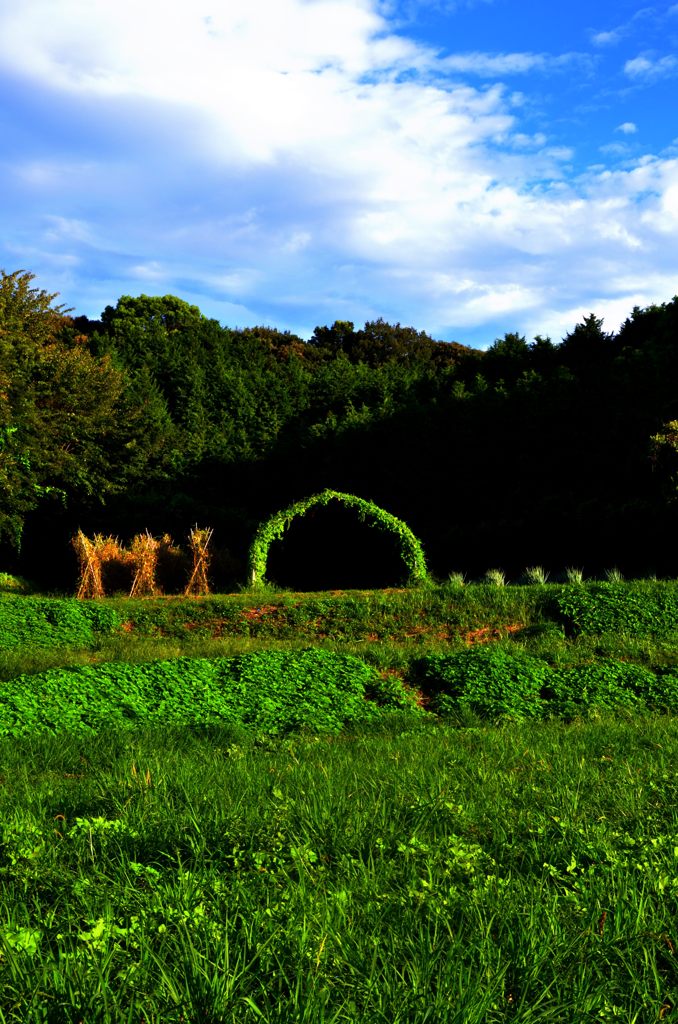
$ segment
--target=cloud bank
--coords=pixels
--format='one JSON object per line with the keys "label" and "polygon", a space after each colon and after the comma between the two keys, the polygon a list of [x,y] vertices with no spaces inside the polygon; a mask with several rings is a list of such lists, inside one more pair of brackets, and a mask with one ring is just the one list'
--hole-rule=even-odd
{"label": "cloud bank", "polygon": [[[236,0],[192,3],[62,0],[55,18],[53,0],[24,0],[23,5],[0,4],[0,64],[6,108],[12,110],[10,144],[0,159],[6,238],[0,257],[8,270],[24,265],[41,275],[40,284],[92,316],[123,294],[174,292],[231,326],[267,322],[308,335],[317,323],[384,316],[446,337],[488,344],[498,329],[561,335],[592,309],[614,327],[633,307],[675,293],[678,250],[678,160],[674,153],[645,154],[618,165],[574,169],[573,150],[534,117],[535,99],[507,82],[512,76],[538,75],[543,83],[568,68],[593,66],[579,54],[448,52],[400,33],[378,0]],[[645,80],[674,72],[671,60],[642,53],[622,66],[628,79]],[[615,117],[608,131],[634,135],[636,124]]]}

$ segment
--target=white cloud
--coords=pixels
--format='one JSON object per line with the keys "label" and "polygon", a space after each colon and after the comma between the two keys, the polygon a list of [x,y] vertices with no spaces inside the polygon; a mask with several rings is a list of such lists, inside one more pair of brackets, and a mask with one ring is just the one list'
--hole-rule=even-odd
{"label": "white cloud", "polygon": [[153,260],[147,263],[134,265],[129,268],[130,275],[135,279],[145,283],[159,284],[168,280],[169,276],[166,270],[159,261]]}
{"label": "white cloud", "polygon": [[638,28],[638,23],[651,21],[660,22],[661,16],[654,7],[639,8],[626,22],[624,22],[609,30],[598,31],[591,34],[591,39],[594,45],[603,47],[616,45]]}
{"label": "white cloud", "polygon": [[668,55],[660,58],[654,59],[651,54],[646,53],[627,61],[624,66],[624,73],[633,80],[651,82],[665,77],[674,75],[678,70],[678,58],[672,55]]}
{"label": "white cloud", "polygon": [[[674,161],[652,157],[611,173],[603,165],[572,181],[565,167],[575,154],[534,128],[533,105],[495,81],[489,88],[451,80],[451,75],[497,77],[553,69],[575,59],[572,55],[470,53],[445,57],[394,32],[377,0],[231,0],[215,9],[205,0],[193,4],[123,0],[59,0],[59,18],[50,16],[54,0],[25,0],[0,14],[0,68],[82,115],[81,152],[17,161],[10,178],[32,201],[21,216],[25,251],[67,257],[60,282],[73,286],[79,272],[97,274],[97,287],[82,283],[82,293],[99,302],[105,281],[110,302],[143,283],[177,293],[230,323],[271,322],[307,333],[322,319],[384,317],[440,333],[511,317],[541,333],[573,311],[615,309],[632,297],[660,298],[649,283],[663,280],[661,267],[678,261],[678,179]],[[89,142],[92,124],[111,148],[102,154]],[[627,68],[627,75],[648,78],[647,67]],[[626,121],[615,130],[631,136],[636,126]],[[628,283],[630,265],[645,286]],[[600,149],[620,154],[621,141]]]}
{"label": "white cloud", "polygon": [[636,124],[632,122],[625,122],[617,126],[615,130],[627,135],[637,133],[638,129]]}
{"label": "white cloud", "polygon": [[629,147],[622,143],[607,143],[609,144],[604,144],[598,147],[600,152],[607,155],[616,156],[625,156],[629,151]]}
{"label": "white cloud", "polygon": [[576,64],[582,66],[591,64],[586,54],[570,53],[555,55],[544,53],[516,52],[495,54],[482,52],[452,54],[439,60],[438,67],[456,73],[492,78],[500,78],[516,74],[527,74],[533,72],[551,72],[561,70]]}
{"label": "white cloud", "polygon": [[89,224],[79,219],[62,217],[57,215],[49,215],[45,218],[48,226],[44,237],[50,241],[70,241],[90,243],[92,239],[92,230]]}
{"label": "white cloud", "polygon": [[592,42],[598,46],[605,46],[614,45],[621,40],[623,36],[623,32],[617,29],[613,30],[596,32],[592,37]]}

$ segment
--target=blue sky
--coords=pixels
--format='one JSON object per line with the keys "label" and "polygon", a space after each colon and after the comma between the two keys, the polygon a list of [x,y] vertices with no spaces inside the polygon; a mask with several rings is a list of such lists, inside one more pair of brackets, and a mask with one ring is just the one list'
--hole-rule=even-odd
{"label": "blue sky", "polygon": [[678,293],[678,2],[541,4],[504,0],[92,0],[0,0],[0,268],[32,270],[38,285],[92,318],[124,294],[176,294],[232,328],[264,323],[308,337],[315,326],[347,318],[358,324],[380,317],[428,331],[435,337],[485,347],[507,331],[560,337],[591,311],[614,330],[634,306],[666,301]]}

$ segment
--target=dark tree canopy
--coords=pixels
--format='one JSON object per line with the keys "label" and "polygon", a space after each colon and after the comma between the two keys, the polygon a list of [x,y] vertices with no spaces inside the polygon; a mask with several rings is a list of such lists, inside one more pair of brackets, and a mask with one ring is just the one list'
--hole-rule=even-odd
{"label": "dark tree canopy", "polygon": [[539,335],[530,342],[516,330],[497,339],[485,351],[435,340],[423,331],[378,319],[360,326],[341,320],[316,328],[309,341],[270,326],[226,328],[176,296],[123,296],[96,321],[71,315],[22,270],[0,280],[0,541],[17,543],[25,530],[24,557],[80,526],[122,536],[147,528],[183,536],[196,521],[214,526],[226,586],[243,580],[245,554],[257,523],[276,510],[327,488],[361,495],[405,520],[422,539],[434,573],[483,571],[493,563],[518,572],[527,565],[622,565],[678,571],[678,555],[674,556],[676,464],[675,424],[678,420],[678,300],[634,310],[616,334],[605,331],[602,319],[591,312],[558,343]]}

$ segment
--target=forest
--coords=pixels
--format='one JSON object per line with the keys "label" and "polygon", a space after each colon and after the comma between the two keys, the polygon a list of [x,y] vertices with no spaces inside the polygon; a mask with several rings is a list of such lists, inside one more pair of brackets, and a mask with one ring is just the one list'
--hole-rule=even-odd
{"label": "forest", "polygon": [[[308,340],[267,326],[229,329],[178,297],[122,296],[94,321],[66,307],[36,285],[33,273],[2,271],[0,286],[0,561],[4,570],[23,574],[49,590],[73,592],[78,570],[71,540],[78,530],[117,536],[123,543],[144,530],[183,542],[194,524],[213,529],[212,573],[215,590],[230,591],[245,583],[248,546],[260,523],[278,510],[327,488],[365,498],[407,523],[423,545],[430,571],[440,580],[457,571],[471,578],[497,565],[515,579],[526,566],[541,565],[554,577],[570,565],[592,576],[614,566],[626,576],[678,576],[675,530],[678,486],[678,299],[633,310],[615,334],[592,312],[560,340],[507,333],[483,350],[434,339],[418,329],[376,320],[359,327],[347,320],[316,328]],[[399,585],[403,567],[390,537],[362,523],[348,508],[329,506],[297,520],[271,553],[269,574],[280,586],[301,590]]]}

